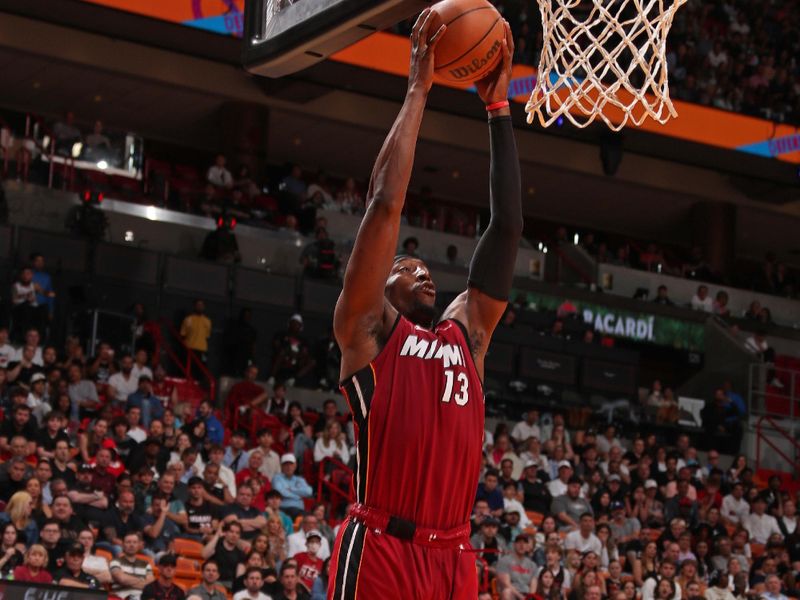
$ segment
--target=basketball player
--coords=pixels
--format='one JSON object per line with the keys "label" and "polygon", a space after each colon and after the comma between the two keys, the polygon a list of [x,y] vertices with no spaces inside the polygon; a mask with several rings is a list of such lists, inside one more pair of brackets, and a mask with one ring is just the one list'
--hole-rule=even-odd
{"label": "basketball player", "polygon": [[426,264],[418,258],[394,254],[421,121],[432,80],[435,48],[445,28],[432,32],[430,9],[421,14],[413,29],[410,75],[405,102],[378,156],[370,182],[367,211],[360,226],[334,316],[334,331],[342,352],[342,388],[357,425],[358,465],[354,480],[358,500],[340,530],[332,558],[328,597],[337,600],[474,600],[478,595],[474,553],[469,552],[469,519],[481,470],[484,411],[482,384],[484,358],[493,331],[507,304],[522,224],[519,166],[507,98],[514,44],[506,22],[502,64],[477,86],[480,97],[488,105],[491,158],[490,206],[492,220],[474,252],[467,289],[436,320],[435,287]]}

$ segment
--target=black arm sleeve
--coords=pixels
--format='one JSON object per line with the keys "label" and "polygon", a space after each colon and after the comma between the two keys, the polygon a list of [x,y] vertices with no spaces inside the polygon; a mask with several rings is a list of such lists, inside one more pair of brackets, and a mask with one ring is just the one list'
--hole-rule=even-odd
{"label": "black arm sleeve", "polygon": [[469,285],[498,300],[507,301],[511,290],[516,257],[523,226],[521,199],[521,186],[519,160],[510,115],[489,120],[490,142],[490,222],[478,243],[470,265]]}

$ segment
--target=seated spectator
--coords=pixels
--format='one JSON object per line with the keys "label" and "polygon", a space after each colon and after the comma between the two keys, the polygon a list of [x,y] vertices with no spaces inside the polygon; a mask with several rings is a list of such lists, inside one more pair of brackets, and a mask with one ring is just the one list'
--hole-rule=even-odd
{"label": "seated spectator", "polygon": [[239,563],[244,562],[246,556],[243,549],[247,545],[241,540],[242,526],[234,520],[227,521],[223,520],[217,529],[214,536],[207,542],[202,551],[203,559],[212,559],[218,565],[220,584],[229,588],[236,576],[236,568]]}
{"label": "seated spectator", "polygon": [[257,448],[247,453],[247,466],[236,474],[236,482],[238,486],[248,485],[252,490],[254,495],[252,503],[253,507],[260,511],[264,511],[266,505],[265,494],[271,490],[270,480],[264,475],[260,471],[263,461],[263,454],[261,450]]}
{"label": "seated spectator", "polygon": [[249,436],[244,430],[235,430],[231,435],[228,446],[226,447],[223,462],[224,465],[230,468],[233,473],[235,474],[247,467],[247,454],[245,447]]}
{"label": "seated spectator", "polygon": [[[11,443],[14,437],[20,437],[27,442],[23,451],[25,457],[35,454],[36,448],[37,431],[36,424],[31,418],[31,410],[29,406],[23,403],[14,405],[11,419],[6,418],[0,427],[0,451],[7,453],[13,453]],[[23,391],[22,397],[25,396]]]}
{"label": "seated spectator", "polygon": [[[307,537],[310,532],[314,531],[319,532],[318,526],[319,522],[315,515],[307,514],[302,517],[300,528],[298,531],[288,536],[288,556],[291,558],[303,552],[307,552]],[[317,554],[318,558],[324,561],[330,557],[330,547],[327,540],[322,536],[320,539],[320,547]]]}
{"label": "seated spectator", "polygon": [[263,459],[259,470],[261,474],[271,481],[280,470],[280,457],[276,451],[272,449],[274,442],[274,437],[271,430],[266,428],[259,431],[257,435],[258,446],[255,448],[261,451]]}
{"label": "seated spectator", "polygon": [[281,458],[281,472],[274,476],[272,483],[272,487],[282,494],[282,508],[290,517],[295,518],[303,512],[304,508],[303,499],[311,497],[314,492],[303,477],[296,474],[297,463],[294,454],[286,453]]}
{"label": "seated spectator", "polygon": [[[0,515],[0,524],[4,525],[10,523],[14,525],[20,534],[20,541],[29,547],[36,542],[39,536],[39,529],[35,520],[31,518],[33,507],[32,499],[29,493],[25,491],[18,491],[9,498],[4,510]],[[45,566],[47,561],[45,556]]]}
{"label": "seated spectator", "polygon": [[581,497],[581,482],[579,478],[572,476],[568,479],[566,493],[558,496],[554,496],[551,511],[557,518],[559,523],[559,528],[563,531],[576,531],[579,527],[579,523],[583,515],[587,514],[592,515],[593,510],[590,504],[586,499]]}
{"label": "seated spectator", "polygon": [[497,561],[497,574],[498,588],[501,600],[515,600],[536,593],[536,579],[539,569],[533,561],[527,556],[529,539],[527,535],[522,534],[514,538],[514,545],[511,553],[504,556]]}
{"label": "seated spectator", "polygon": [[87,157],[97,159],[106,155],[111,149],[111,144],[110,140],[103,132],[103,124],[100,120],[96,120],[93,127],[93,132],[86,136],[84,144]]}
{"label": "seated spectator", "polygon": [[538,423],[539,415],[539,411],[535,409],[531,409],[524,415],[524,420],[517,423],[511,431],[511,436],[518,444],[530,438],[540,439],[541,433]]}
{"label": "seated spectator", "polygon": [[233,600],[272,600],[271,597],[261,591],[264,584],[264,579],[261,569],[256,567],[249,567],[244,575],[245,589],[238,592],[233,595]]}
{"label": "seated spectator", "polygon": [[473,549],[480,550],[493,550],[496,552],[487,552],[483,554],[483,558],[488,565],[490,574],[493,576],[497,575],[496,564],[499,558],[507,549],[507,545],[504,539],[498,535],[500,521],[492,516],[490,516],[482,521],[479,531],[471,537],[470,542]]}
{"label": "seated spectator", "polygon": [[364,200],[362,194],[358,191],[355,179],[349,176],[345,181],[343,187],[337,192],[334,205],[326,204],[324,208],[332,210],[337,210],[344,213],[351,214],[361,214],[364,209]]}
{"label": "seated spectator", "polygon": [[25,553],[23,565],[15,567],[13,571],[13,579],[18,582],[25,582],[45,584],[49,584],[53,582],[52,576],[46,569],[48,558],[47,552],[43,546],[39,544],[31,544]]}
{"label": "seated spectator", "polygon": [[53,132],[55,148],[56,153],[63,156],[72,156],[73,148],[74,144],[81,141],[82,135],[80,130],[75,124],[75,114],[71,111],[67,111],[63,119],[56,122],[53,126]]}
{"label": "seated spectator", "polygon": [[76,542],[70,548],[66,550],[63,567],[53,572],[53,582],[58,585],[68,587],[92,589],[99,589],[101,585],[97,578],[85,571],[83,566],[85,550],[81,544]]}
{"label": "seated spectator", "polygon": [[278,590],[275,596],[275,600],[310,600],[310,595],[308,591],[302,584],[298,576],[298,566],[290,561],[281,566]]}
{"label": "seated spectator", "polygon": [[658,304],[669,306],[674,306],[674,302],[669,298],[668,293],[668,289],[666,285],[659,285],[657,289],[657,294],[653,301]]}
{"label": "seated spectator", "polygon": [[217,188],[228,189],[232,188],[234,183],[232,174],[226,167],[227,158],[222,154],[218,154],[213,165],[208,170],[206,176],[206,180]]}
{"label": "seated spectator", "polygon": [[110,549],[113,555],[117,555],[121,552],[124,538],[129,533],[143,531],[143,521],[135,511],[135,497],[132,491],[124,491],[119,494],[118,499],[114,506],[106,513],[101,533],[103,545],[98,544],[99,547],[106,547]]}
{"label": "seated spectator", "polygon": [[[186,514],[182,503],[177,500],[170,501],[169,495],[160,490],[152,495],[148,513],[144,515],[142,531],[148,549],[153,553],[160,553],[167,552],[176,537],[181,534],[181,526],[186,524]],[[174,508],[180,505],[180,509]]]}
{"label": "seated spectator", "polygon": [[216,229],[207,233],[199,254],[200,257],[210,261],[226,263],[241,263],[241,256],[236,236],[234,232],[237,217],[233,213],[238,214],[241,219],[244,213],[230,209],[226,204],[224,214],[218,218]]}
{"label": "seated spectator", "polygon": [[139,600],[145,587],[155,580],[153,570],[150,563],[143,559],[138,558],[137,554],[143,539],[140,532],[132,532],[127,534],[123,540],[122,553],[110,563],[110,569],[113,580],[112,590],[118,597]]}
{"label": "seated spectator", "polygon": [[729,298],[728,294],[723,290],[717,291],[716,298],[713,304],[713,313],[721,317],[728,317],[731,315],[729,306],[728,305]]}
{"label": "seated spectator", "polygon": [[176,555],[168,553],[161,556],[158,561],[158,578],[148,584],[142,589],[141,600],[184,600],[185,595],[182,589],[175,584],[174,579],[177,562]]}
{"label": "seated spectator", "polygon": [[24,554],[18,549],[19,534],[15,525],[10,521],[0,527],[0,574],[5,580],[12,573],[15,567],[23,564],[24,560]]}
{"label": "seated spectator", "polygon": [[235,521],[241,525],[242,531],[242,538],[246,540],[251,540],[255,538],[258,533],[266,524],[266,520],[259,510],[252,506],[254,494],[254,491],[250,485],[243,484],[238,488],[235,503],[224,511],[223,522]]}
{"label": "seated spectator", "polygon": [[756,496],[751,505],[751,513],[744,518],[742,524],[749,535],[751,541],[761,544],[766,544],[772,534],[782,535],[775,517],[765,513],[767,505],[765,499],[761,496]]}
{"label": "seated spectator", "polygon": [[126,354],[121,357],[119,365],[119,371],[109,377],[107,390],[107,394],[114,407],[123,407],[131,395],[138,391],[138,377],[134,374],[133,369],[134,362],[133,358],[130,354]]}
{"label": "seated spectator", "polygon": [[499,486],[499,474],[494,468],[486,471],[483,478],[483,482],[479,483],[476,497],[476,501],[484,500],[488,503],[491,514],[497,517],[501,516],[504,510],[504,502],[502,490]]}
{"label": "seated spectator", "polygon": [[568,533],[564,541],[564,546],[566,550],[576,550],[582,554],[589,551],[593,552],[599,556],[603,549],[599,539],[594,532],[594,518],[591,513],[585,512],[580,517],[578,521],[578,528],[573,530]]}
{"label": "seated spectator", "polygon": [[220,575],[219,570],[219,566],[213,558],[204,561],[201,568],[201,575],[202,579],[200,584],[192,588],[187,591],[187,597],[196,596],[202,600],[227,600],[227,595],[225,589],[218,583]]}
{"label": "seated spectator", "polygon": [[709,294],[708,287],[705,285],[700,285],[691,300],[691,308],[695,310],[705,311],[703,312],[711,313],[713,309],[713,302]]}
{"label": "seated spectator", "polygon": [[318,555],[321,548],[322,535],[319,531],[311,530],[306,535],[306,550],[297,554],[293,557],[296,564],[298,582],[306,591],[310,592],[315,579],[321,574],[323,567],[323,560]]}
{"label": "seated spectator", "polygon": [[324,459],[334,457],[346,465],[350,462],[350,451],[347,444],[345,433],[342,431],[340,423],[337,420],[333,419],[328,421],[321,436],[317,438],[314,449],[314,461],[318,463]]}
{"label": "seated spectator", "polygon": [[83,418],[96,416],[101,406],[96,385],[91,381],[85,378],[83,374],[83,367],[79,364],[70,364],[68,371],[68,392],[71,403],[71,413],[69,416],[71,420],[78,421]]}
{"label": "seated spectator", "polygon": [[326,229],[322,227],[318,227],[315,232],[315,241],[310,243],[303,250],[300,259],[304,274],[310,277],[324,279],[333,279],[338,276],[339,260],[336,254],[335,242],[328,237],[328,233]]}

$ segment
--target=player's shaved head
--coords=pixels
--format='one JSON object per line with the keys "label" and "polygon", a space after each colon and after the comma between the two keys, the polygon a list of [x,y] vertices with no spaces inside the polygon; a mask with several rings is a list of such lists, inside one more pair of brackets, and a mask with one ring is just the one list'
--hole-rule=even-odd
{"label": "player's shaved head", "polygon": [[427,327],[432,326],[438,314],[435,304],[435,286],[432,282],[430,272],[425,262],[416,257],[401,254],[395,257],[385,288],[385,295],[387,299],[398,312],[416,324]]}

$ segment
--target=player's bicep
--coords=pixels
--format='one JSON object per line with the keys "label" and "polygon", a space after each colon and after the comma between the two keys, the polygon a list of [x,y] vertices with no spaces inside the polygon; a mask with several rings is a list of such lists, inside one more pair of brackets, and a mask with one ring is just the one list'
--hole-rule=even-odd
{"label": "player's bicep", "polygon": [[337,340],[342,347],[347,347],[360,342],[365,334],[369,334],[371,329],[379,327],[383,317],[384,307],[384,288],[394,258],[399,232],[400,212],[384,205],[380,202],[374,201],[370,205],[359,229],[345,272],[343,289],[337,302],[334,317],[334,330]]}

